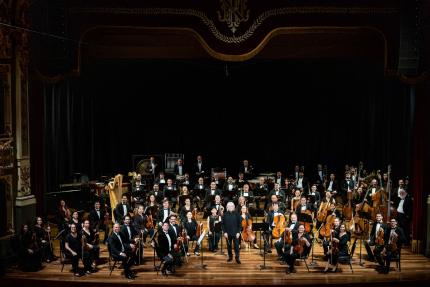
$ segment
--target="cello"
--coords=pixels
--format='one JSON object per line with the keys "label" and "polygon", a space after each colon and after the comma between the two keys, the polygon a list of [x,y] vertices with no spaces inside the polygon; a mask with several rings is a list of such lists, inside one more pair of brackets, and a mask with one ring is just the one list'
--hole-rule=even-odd
{"label": "cello", "polygon": [[353,192],[349,190],[348,189],[347,194],[348,203],[343,207],[342,211],[343,215],[346,220],[351,220],[352,218],[352,206],[351,201],[353,196]]}
{"label": "cello", "polygon": [[256,236],[255,237],[255,232],[252,231],[252,222],[251,218],[245,219],[247,218],[242,218],[242,238],[244,242],[252,242],[255,240]]}
{"label": "cello", "polygon": [[278,214],[278,215],[274,217],[274,222],[275,226],[272,231],[272,237],[274,238],[278,238],[282,235],[285,230],[285,216],[282,214]]}

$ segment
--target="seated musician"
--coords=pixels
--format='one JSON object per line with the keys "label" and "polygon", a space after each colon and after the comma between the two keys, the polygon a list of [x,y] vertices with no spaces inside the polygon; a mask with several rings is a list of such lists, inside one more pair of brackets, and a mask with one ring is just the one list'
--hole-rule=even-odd
{"label": "seated musician", "polygon": [[301,190],[299,189],[294,188],[293,191],[294,196],[291,198],[291,202],[290,206],[291,210],[291,213],[293,213],[295,212],[297,208],[300,203],[301,199]]}
{"label": "seated musician", "polygon": [[105,222],[106,216],[109,217],[109,214],[107,210],[101,208],[101,205],[99,201],[94,202],[94,209],[91,210],[89,214],[90,225],[93,232],[98,232],[99,230],[103,230],[105,234],[104,237],[104,244],[106,244],[108,237],[109,231],[109,227]]}
{"label": "seated musician", "polygon": [[[275,243],[274,245],[277,252],[278,257],[281,262],[281,265],[286,264],[286,252],[290,251],[291,246],[287,243],[285,239],[286,239],[285,236],[281,236]],[[292,235],[293,232],[297,232],[298,230],[299,225],[297,220],[297,216],[294,212],[290,217],[290,221],[286,227],[284,232],[290,231]],[[288,233],[283,233],[286,234]]]}
{"label": "seated musician", "polygon": [[236,212],[241,213],[242,207],[246,207],[246,208],[248,207],[245,197],[241,196],[238,199],[238,203],[236,207]]}
{"label": "seated musician", "polygon": [[[240,207],[240,211],[237,213],[241,215],[242,225],[243,228],[244,226],[244,225],[249,229],[247,230],[243,230],[242,228],[242,232],[241,241],[243,241],[245,236],[242,234],[245,233],[246,231],[247,235],[252,233],[254,240],[252,240],[253,246],[255,249],[259,249],[259,247],[257,243],[257,239],[255,235],[252,230],[252,218],[248,211],[248,208],[245,206],[247,205],[244,205]],[[248,243],[252,241],[248,239]]]}
{"label": "seated musician", "polygon": [[317,189],[317,185],[315,184],[313,184],[310,191],[307,195],[307,200],[311,205],[313,210],[317,210],[319,207],[321,201],[321,197],[319,192]]}
{"label": "seated musician", "polygon": [[271,192],[270,190],[269,196],[269,200],[272,196],[273,195],[275,195],[281,198],[281,202],[284,202],[286,197],[285,193],[284,191],[280,189],[280,184],[276,183],[275,182],[274,188]]}
{"label": "seated musician", "polygon": [[[186,212],[186,217],[184,221],[182,221],[183,227],[185,228],[186,232],[187,240],[186,240],[188,244],[184,244],[186,254],[189,256],[189,241],[196,241],[196,243],[198,239],[196,235],[197,229],[197,224],[196,220],[192,218],[193,216],[191,211]],[[199,244],[195,244],[194,255],[199,256],[200,245]]]}
{"label": "seated musician", "polygon": [[310,223],[311,226],[313,226],[313,216],[314,210],[312,206],[308,203],[306,197],[302,197],[300,200],[300,204],[297,207],[295,211],[296,215],[297,213],[298,220],[299,222]]}
{"label": "seated musician", "polygon": [[172,211],[171,212],[169,201],[166,199],[164,199],[163,202],[162,207],[158,212],[157,221],[160,227],[162,226],[163,222],[165,222],[169,217]]}
{"label": "seated musician", "polygon": [[36,223],[34,227],[34,233],[36,234],[36,238],[38,242],[40,249],[42,253],[42,260],[46,261],[48,263],[53,260],[53,248],[50,236],[50,231],[51,233],[50,227],[46,227],[50,229],[45,229],[43,223],[42,218],[40,217],[36,217]]}
{"label": "seated musician", "polygon": [[295,273],[296,271],[294,267],[296,259],[302,256],[306,256],[309,252],[311,245],[311,240],[309,236],[305,231],[304,225],[299,225],[298,232],[294,232],[292,235],[292,244],[290,250],[286,254],[286,261],[289,267],[286,271],[287,274],[291,273]]}
{"label": "seated musician", "polygon": [[111,252],[111,256],[116,260],[122,261],[122,265],[124,269],[124,274],[126,278],[131,279],[135,279],[135,274],[130,268],[131,264],[130,260],[131,256],[131,250],[130,245],[124,243],[122,238],[120,234],[120,223],[115,223],[113,227],[113,231],[109,239],[109,247]]}
{"label": "seated musician", "polygon": [[232,201],[236,199],[235,198],[237,191],[238,188],[232,176],[229,176],[224,184],[223,191],[222,195],[224,202]]}
{"label": "seated musician", "polygon": [[159,204],[162,202],[164,194],[161,190],[160,192],[160,188],[159,184],[155,183],[153,186],[153,189],[149,192],[149,196],[153,195],[155,197],[155,201]]}
{"label": "seated musician", "polygon": [[269,253],[273,252],[271,250],[271,245],[272,231],[275,227],[275,217],[279,216],[280,215],[285,216],[279,210],[279,206],[278,202],[274,202],[269,209],[269,211],[267,214],[266,222],[269,224],[269,230],[268,230],[264,233],[265,241],[265,252]]}
{"label": "seated musician", "polygon": [[319,229],[321,225],[325,222],[326,218],[329,213],[330,208],[332,204],[335,204],[335,200],[332,196],[332,194],[330,191],[326,191],[325,193],[325,197],[322,199],[320,204],[318,208],[317,216],[318,222],[317,220],[316,228]]}
{"label": "seated musician", "polygon": [[68,256],[71,256],[72,260],[72,270],[75,276],[81,276],[78,265],[79,265],[79,258],[81,258],[82,254],[81,235],[77,233],[77,228],[76,224],[72,223],[70,226],[70,231],[68,235],[66,236],[65,247],[65,252],[66,250]]}
{"label": "seated musician", "polygon": [[[142,240],[137,243],[140,247],[139,250],[139,254],[137,254],[138,258],[137,259],[141,258],[142,260],[143,256],[143,246],[145,246],[145,243],[149,232],[147,228],[148,216],[144,214],[144,209],[142,205],[137,206],[137,213],[134,217],[133,222],[133,228],[135,232],[136,235],[139,236],[140,240]],[[151,215],[150,219],[153,216]]]}
{"label": "seated musician", "polygon": [[176,241],[171,236],[169,232],[169,222],[163,222],[161,232],[158,233],[158,246],[159,256],[161,257],[162,263],[161,271],[163,274],[170,273],[174,273],[174,261],[173,252]]}
{"label": "seated musician", "polygon": [[221,237],[221,216],[217,211],[216,207],[212,207],[211,211],[211,215],[207,218],[208,231],[209,251],[216,252],[218,251],[218,243]]}
{"label": "seated musician", "polygon": [[255,204],[255,208],[257,208],[258,209],[260,205],[260,202],[265,202],[269,194],[268,195],[269,191],[268,185],[265,182],[265,178],[263,177],[259,177],[259,181],[256,185],[255,190],[254,188]]}
{"label": "seated musician", "polygon": [[[281,197],[274,194],[272,194],[270,198],[269,205],[270,206],[271,206],[276,202],[278,205],[278,211],[283,214],[287,211],[286,205],[281,201]],[[270,210],[270,207],[269,208]]]}
{"label": "seated musician", "polygon": [[62,198],[59,203],[59,205],[57,209],[56,220],[59,231],[63,230],[67,230],[64,232],[67,234],[63,235],[65,236],[68,234],[66,232],[69,230],[69,223],[71,219],[71,212],[69,208],[67,207],[66,203]]}
{"label": "seated musician", "polygon": [[[333,222],[333,226],[329,228],[331,228],[332,237],[337,238],[340,231],[340,219],[337,217],[336,217]],[[330,241],[330,237],[324,237],[323,243],[324,259],[326,259],[328,255],[328,253],[329,247],[331,243]],[[327,224],[326,222],[325,224]]]}
{"label": "seated musician", "polygon": [[184,186],[181,187],[181,193],[178,198],[179,208],[179,212],[185,204],[186,199],[190,199],[191,197],[189,193],[188,187],[184,185]]}
{"label": "seated musician", "polygon": [[192,193],[193,198],[193,202],[195,205],[199,210],[202,210],[203,206],[201,206],[201,204],[204,199],[206,195],[207,186],[204,183],[204,179],[203,177],[199,177],[198,179],[198,183],[194,185],[194,187]]}
{"label": "seated musician", "polygon": [[156,178],[154,182],[154,186],[156,184],[159,186],[160,190],[163,190],[166,183],[167,183],[167,179],[166,178],[164,172],[160,172]]}
{"label": "seated musician", "polygon": [[332,240],[331,245],[327,253],[328,260],[325,268],[323,272],[327,272],[330,267],[332,271],[336,273],[338,260],[343,257],[349,256],[348,245],[350,238],[350,234],[346,230],[345,224],[341,224],[339,227],[339,232],[334,231],[332,236]]}
{"label": "seated musician", "polygon": [[237,183],[237,187],[238,189],[242,189],[244,184],[247,183],[248,183],[248,181],[245,177],[243,172],[239,172],[238,177]]}
{"label": "seated musician", "polygon": [[183,161],[181,158],[179,158],[174,166],[174,174],[178,182],[182,182],[184,178],[185,173],[185,169]]}
{"label": "seated musician", "polygon": [[132,212],[132,208],[128,203],[127,195],[123,194],[121,199],[121,203],[120,201],[115,208],[114,212],[115,222],[120,223],[122,224],[125,216]]}
{"label": "seated musician", "polygon": [[392,258],[398,256],[398,252],[400,252],[402,244],[405,242],[405,238],[404,233],[402,228],[397,225],[397,220],[393,218],[390,221],[390,227],[388,227],[385,234],[384,239],[385,246],[381,253],[385,260],[385,265],[378,267],[382,269],[382,273],[388,274],[390,270],[390,266]]}
{"label": "seated musician", "polygon": [[186,186],[187,188],[191,188],[191,184],[190,177],[189,173],[186,172],[184,175],[184,177],[182,181],[181,182],[181,186]]}
{"label": "seated musician", "polygon": [[[369,240],[364,241],[365,248],[367,252],[369,261],[373,261],[377,260],[377,261],[382,267],[383,261],[381,255],[380,255],[384,247],[383,237],[387,229],[387,225],[383,221],[383,217],[382,213],[376,213],[376,220],[374,223],[370,232]],[[373,252],[370,246],[374,246]],[[354,245],[357,244],[355,240]]]}
{"label": "seated musician", "polygon": [[20,266],[23,271],[39,271],[42,267],[41,263],[42,261],[42,254],[37,241],[36,234],[32,232],[29,228],[27,224],[23,224],[19,237],[19,252]]}
{"label": "seated musician", "polygon": [[326,184],[326,191],[329,191],[333,197],[334,198],[337,194],[338,187],[338,183],[336,179],[335,180],[335,175],[334,173],[330,173],[330,176],[328,182]]}
{"label": "seated musician", "polygon": [[[123,240],[123,244],[128,247],[128,248],[131,252],[132,256],[131,255],[132,259],[136,259],[135,252],[137,247],[137,243],[136,240],[139,235],[135,229],[131,224],[131,220],[130,216],[126,215],[124,219],[124,224],[120,227],[120,231],[121,239]],[[134,260],[134,263],[136,263],[136,260]]]}
{"label": "seated musician", "polygon": [[[169,217],[169,234],[178,247],[180,247],[177,245],[182,245],[183,241],[183,239],[181,236],[181,231],[182,231],[180,227],[177,223],[177,215],[172,213]],[[181,257],[183,255],[185,255],[184,248],[174,248],[173,253],[172,253],[174,257],[174,261],[176,265],[180,265],[182,264]]]}
{"label": "seated musician", "polygon": [[79,214],[78,211],[74,211],[72,214],[72,217],[70,221],[69,221],[67,233],[71,232],[70,231],[70,228],[72,224],[75,224],[78,234],[82,233],[81,232],[82,226],[82,222],[79,218]]}
{"label": "seated musician", "polygon": [[164,187],[163,192],[163,198],[168,199],[172,204],[172,208],[175,209],[177,202],[177,189],[175,185],[173,183],[172,179],[167,179],[167,183]]}
{"label": "seated musician", "polygon": [[82,241],[83,247],[83,256],[84,270],[87,274],[97,272],[92,266],[92,264],[95,260],[99,260],[99,254],[100,252],[99,243],[97,239],[97,235],[90,227],[90,220],[84,220],[82,231],[82,235],[83,239]]}
{"label": "seated musician", "polygon": [[132,193],[131,197],[137,199],[146,197],[145,196],[145,183],[142,181],[141,174],[137,174],[132,185]]}
{"label": "seated musician", "polygon": [[[240,192],[240,196],[243,196],[248,204],[248,206],[251,206],[251,209],[253,209],[254,203],[254,194],[252,190],[250,190],[250,188],[249,184],[244,184],[242,191]],[[253,214],[253,210],[249,211]]]}
{"label": "seated musician", "polygon": [[210,207],[214,204],[215,198],[218,195],[220,198],[221,193],[219,189],[217,187],[215,182],[213,180],[210,185],[210,189],[206,191],[205,202],[206,206],[205,209],[204,216],[208,216],[210,211]]}

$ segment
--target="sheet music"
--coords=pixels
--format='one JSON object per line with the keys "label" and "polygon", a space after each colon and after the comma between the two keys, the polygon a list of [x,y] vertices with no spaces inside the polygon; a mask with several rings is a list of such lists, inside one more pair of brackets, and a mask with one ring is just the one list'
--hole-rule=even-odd
{"label": "sheet music", "polygon": [[202,233],[197,241],[197,245],[199,245],[200,246],[202,241],[206,234],[206,228]]}

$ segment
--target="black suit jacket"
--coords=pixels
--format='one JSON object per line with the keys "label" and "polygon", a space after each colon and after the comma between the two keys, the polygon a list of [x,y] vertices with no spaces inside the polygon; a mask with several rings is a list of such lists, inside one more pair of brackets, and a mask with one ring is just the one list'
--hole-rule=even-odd
{"label": "black suit jacket", "polygon": [[348,183],[347,180],[343,180],[341,184],[341,189],[340,193],[338,190],[338,194],[339,194],[344,197],[346,197],[347,196],[348,186],[350,190],[353,191],[355,183],[351,178],[348,185]]}
{"label": "black suit jacket", "polygon": [[[408,194],[405,198],[403,205],[403,207],[404,215],[405,215],[407,219],[411,219],[413,210],[413,203],[411,198]],[[401,200],[402,199],[397,197],[396,200],[396,205],[395,203],[396,208],[397,208]]]}
{"label": "black suit jacket", "polygon": [[[164,214],[164,209],[162,208],[161,207],[158,211],[157,222],[163,222]],[[168,207],[168,213],[170,216],[171,211],[170,207],[169,209]]]}
{"label": "black suit jacket", "polygon": [[226,233],[231,236],[236,236],[236,234],[241,232],[242,227],[241,225],[242,219],[238,212],[225,212],[222,218],[222,225],[224,233]]}
{"label": "black suit jacket", "polygon": [[[179,175],[179,167],[176,163],[174,167],[174,172],[175,176]],[[182,175],[185,175],[186,171],[185,167],[182,163]]]}
{"label": "black suit jacket", "polygon": [[99,210],[100,214],[100,218],[98,215],[95,209],[92,209],[89,214],[89,218],[90,224],[92,230],[96,228],[96,227],[98,224],[100,228],[101,224],[102,226],[104,221],[105,210],[101,208]]}
{"label": "black suit jacket", "polygon": [[173,249],[176,240],[174,241],[170,234],[169,234],[171,241],[171,245],[169,249],[169,242],[167,238],[167,236],[163,230],[160,230],[158,236],[158,247],[159,255],[162,257],[164,257],[168,255]]}
{"label": "black suit jacket", "polygon": [[193,166],[194,175],[197,177],[204,176],[209,176],[209,171],[206,166],[202,161],[201,166],[201,171],[199,171],[199,169],[198,162],[195,162]]}
{"label": "black suit jacket", "polygon": [[116,207],[115,208],[114,213],[115,219],[116,221],[121,223],[122,225],[124,217],[129,214],[132,210],[129,204],[127,202],[126,206],[126,210],[127,210],[126,214],[124,214],[124,210],[122,204],[123,203],[118,203]]}
{"label": "black suit jacket", "polygon": [[[370,243],[373,244],[374,244],[375,238],[376,229],[377,223],[375,222],[372,227],[372,229],[370,233]],[[385,223],[381,223],[380,226],[380,228],[383,228],[384,232],[384,237],[387,229],[387,225]]]}
{"label": "black suit jacket", "polygon": [[128,233],[126,225],[125,224],[121,226],[120,231],[121,239],[122,239],[124,244],[127,245],[128,245],[133,242],[132,241],[133,239],[137,234],[136,230],[134,229],[132,225],[128,226],[130,227],[131,238],[130,239],[130,234]]}
{"label": "black suit jacket", "polygon": [[[122,241],[122,244],[118,236],[121,236],[120,234],[117,235],[114,233],[113,232],[109,238],[109,246],[111,253],[112,257],[118,259],[116,258],[122,259],[122,257],[120,254],[122,251],[122,246],[124,247],[124,254],[126,251],[126,244]],[[123,240],[124,239],[121,237],[121,240]]]}

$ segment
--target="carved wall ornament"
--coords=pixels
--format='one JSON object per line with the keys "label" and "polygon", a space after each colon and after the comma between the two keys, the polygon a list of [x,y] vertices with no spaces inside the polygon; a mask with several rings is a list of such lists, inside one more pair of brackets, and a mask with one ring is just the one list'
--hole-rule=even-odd
{"label": "carved wall ornament", "polygon": [[221,22],[225,22],[228,26],[234,35],[241,22],[247,22],[249,18],[250,11],[246,5],[248,0],[220,0],[221,6],[221,11],[217,11],[218,19]]}

